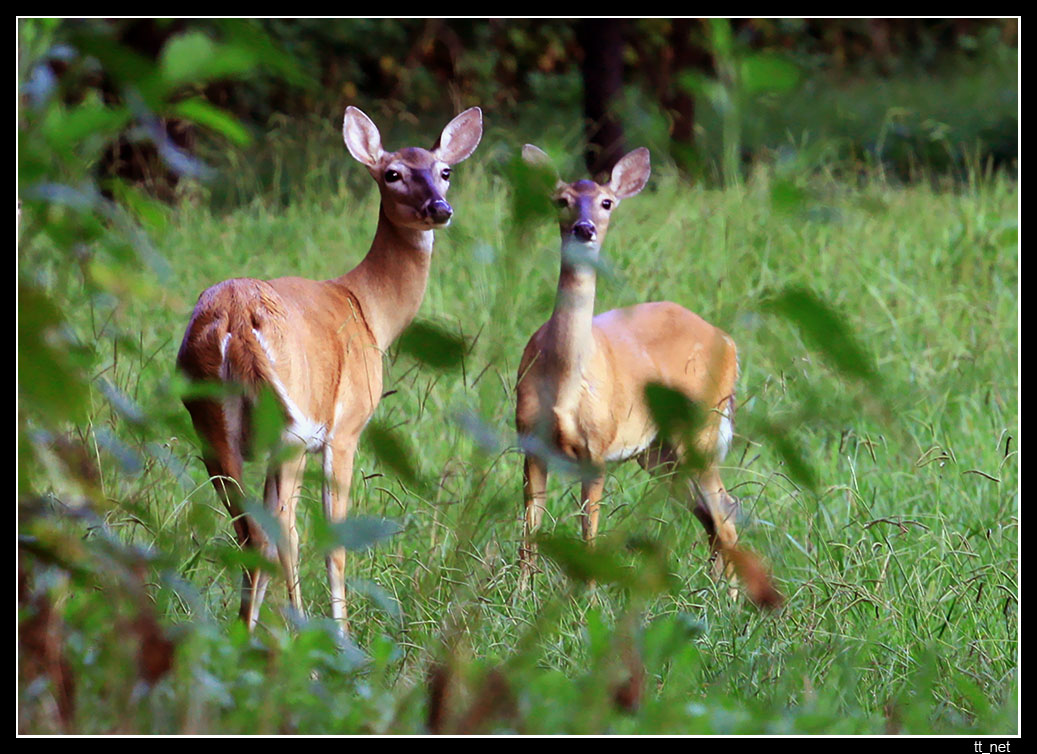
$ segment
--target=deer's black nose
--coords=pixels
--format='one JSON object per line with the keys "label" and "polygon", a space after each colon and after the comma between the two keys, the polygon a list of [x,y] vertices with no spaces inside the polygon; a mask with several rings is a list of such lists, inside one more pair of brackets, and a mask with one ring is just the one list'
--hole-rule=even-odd
{"label": "deer's black nose", "polygon": [[452,207],[444,199],[439,199],[430,203],[426,211],[427,216],[434,222],[438,224],[447,222],[452,217]]}
{"label": "deer's black nose", "polygon": [[593,241],[596,235],[595,227],[591,222],[583,220],[585,221],[578,221],[572,228],[572,234],[580,240],[584,242]]}

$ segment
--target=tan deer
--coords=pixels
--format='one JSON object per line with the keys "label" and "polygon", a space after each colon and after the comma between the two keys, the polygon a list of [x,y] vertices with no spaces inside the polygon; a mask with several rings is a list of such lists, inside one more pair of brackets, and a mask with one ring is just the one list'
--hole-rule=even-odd
{"label": "tan deer", "polygon": [[[384,151],[377,126],[357,107],[346,108],[342,136],[351,155],[368,168],[382,195],[378,223],[370,250],[358,266],[340,277],[321,282],[289,276],[268,281],[246,278],[229,279],[206,290],[199,297],[178,354],[177,365],[192,380],[232,383],[242,388],[222,398],[197,398],[184,401],[204,445],[203,459],[216,490],[229,511],[240,547],[280,558],[292,608],[304,612],[299,580],[299,538],[294,519],[306,453],[321,453],[324,480],[322,494],[324,513],[331,523],[347,517],[354,456],[358,440],[382,396],[382,355],[415,316],[426,291],[435,230],[449,225],[453,211],[445,199],[452,166],[472,155],[482,136],[482,115],[479,107],[466,110],[447,124],[432,150],[410,147],[394,152]],[[281,536],[273,542],[243,508],[242,465],[250,456],[250,417],[256,397],[264,386],[274,390],[288,422],[281,441],[294,452],[270,462],[264,489],[265,507],[280,523]],[[245,567],[239,616],[253,629],[270,578],[259,567]],[[333,618],[347,631],[344,579],[345,551],[338,547],[326,558]]]}
{"label": "tan deer", "polygon": [[[594,315],[596,268],[612,214],[621,201],[639,194],[650,176],[649,150],[640,147],[618,160],[606,185],[584,179],[569,184],[558,179],[552,196],[558,207],[562,246],[560,275],[553,315],[530,339],[520,361],[517,388],[516,427],[527,448],[524,467],[525,519],[519,588],[525,589],[535,568],[536,548],[534,537],[544,512],[549,455],[556,452],[580,464],[584,470],[581,493],[583,538],[591,544],[596,536],[606,463],[636,458],[644,469],[656,472],[670,471],[690,450],[659,435],[644,398],[645,387],[654,382],[679,391],[710,412],[693,439],[698,458],[705,461],[687,481],[694,512],[708,533],[713,561],[712,575],[734,581],[734,567],[745,573],[751,597],[762,604],[779,597],[766,593],[770,582],[751,556],[736,549],[738,502],[725,490],[717,466],[731,445],[738,364],[735,344],[729,336],[682,306],[669,302],[645,303]],[[554,171],[549,156],[533,145],[524,146],[523,157],[529,164]]]}

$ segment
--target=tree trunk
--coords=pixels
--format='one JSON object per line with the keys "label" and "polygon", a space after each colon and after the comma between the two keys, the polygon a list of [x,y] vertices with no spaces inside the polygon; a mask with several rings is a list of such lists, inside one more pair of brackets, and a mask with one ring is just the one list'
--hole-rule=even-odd
{"label": "tree trunk", "polygon": [[617,97],[621,93],[623,82],[623,32],[624,22],[620,19],[591,19],[578,22],[576,29],[577,39],[584,52],[582,68],[584,88],[584,112],[586,120],[588,146],[586,154],[586,163],[591,174],[597,177],[608,174],[625,151],[623,127],[614,111]]}

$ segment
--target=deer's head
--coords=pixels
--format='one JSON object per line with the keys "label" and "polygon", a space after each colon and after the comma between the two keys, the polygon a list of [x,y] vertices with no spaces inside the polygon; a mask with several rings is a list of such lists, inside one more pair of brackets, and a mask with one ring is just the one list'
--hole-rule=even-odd
{"label": "deer's head", "polygon": [[[612,214],[621,201],[637,194],[643,189],[650,175],[650,155],[648,149],[642,147],[632,151],[619,160],[613,168],[608,182],[604,184],[585,179],[569,183],[558,178],[552,196],[552,201],[557,207],[563,249],[595,258],[606,236]],[[523,147],[523,159],[533,167],[555,169],[549,156],[536,146],[528,144]]]}
{"label": "deer's head", "polygon": [[343,127],[344,141],[351,155],[366,166],[379,187],[383,210],[390,221],[396,225],[418,230],[429,230],[448,226],[454,211],[444,197],[450,182],[451,166],[469,157],[478,145],[482,135],[482,116],[480,108],[474,107],[464,111],[447,124],[436,143],[430,150],[416,147],[408,147],[389,153],[383,148],[380,134],[374,123],[358,108],[349,105],[345,112]]}

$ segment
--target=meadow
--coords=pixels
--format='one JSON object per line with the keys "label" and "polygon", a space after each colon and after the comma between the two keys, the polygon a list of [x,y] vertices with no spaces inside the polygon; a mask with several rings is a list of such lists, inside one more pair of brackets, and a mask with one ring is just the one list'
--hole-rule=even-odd
{"label": "meadow", "polygon": [[[361,535],[348,561],[351,640],[340,648],[330,627],[323,551],[335,537],[322,522],[319,463],[310,461],[301,504],[302,588],[309,621],[287,616],[283,580],[274,578],[255,637],[236,622],[240,559],[229,522],[198,460],[198,441],[179,402],[174,357],[198,292],[228,277],[336,277],[362,259],[374,230],[378,195],[332,132],[283,138],[272,153],[303,158],[311,166],[288,194],[262,185],[244,159],[226,170],[238,200],[219,208],[210,191],[197,190],[156,220],[151,240],[169,267],[118,304],[84,290],[79,273],[40,242],[24,250],[20,265],[77,304],[65,316],[95,357],[89,419],[69,435],[86,447],[105,506],[97,518],[54,525],[77,542],[106,542],[113,573],[130,551],[147,563],[139,592],[52,572],[49,593],[63,616],[67,659],[76,681],[76,731],[87,733],[416,733],[429,732],[604,733],[1016,733],[1018,525],[1017,185],[975,165],[963,182],[899,184],[873,169],[852,176],[761,162],[742,184],[721,188],[690,182],[660,158],[646,191],[617,209],[598,286],[598,311],[646,300],[678,301],[733,335],[742,361],[734,444],[721,470],[727,487],[743,502],[742,542],[767,561],[787,602],[779,612],[759,612],[710,581],[702,528],[670,488],[630,463],[613,468],[602,505],[600,565],[580,570],[578,486],[554,475],[544,528],[550,554],[528,595],[516,592],[522,511],[521,462],[513,427],[515,369],[528,336],[550,315],[558,274],[558,229],[549,215],[524,216],[514,182],[518,135],[491,126],[475,156],[454,171],[452,227],[437,233],[431,280],[418,318],[463,342],[463,357],[440,368],[411,349],[392,348],[386,357],[386,395],[358,454],[350,509]],[[141,600],[152,605],[172,658],[167,669],[144,682],[147,653],[125,618]],[[22,691],[22,721],[37,733],[49,730],[48,690],[39,686]],[[833,319],[828,330],[775,304],[805,290]],[[75,493],[52,474],[44,505],[74,513]],[[864,371],[851,368],[833,338],[854,344]],[[254,492],[261,488],[261,463],[248,469]]]}
{"label": "meadow", "polygon": [[[765,560],[786,603],[763,612],[711,580],[703,529],[670,483],[627,463],[610,470],[594,555],[581,543],[577,479],[553,474],[533,590],[518,592],[523,462],[514,429],[514,390],[521,349],[552,310],[560,264],[554,212],[518,159],[521,144],[532,141],[555,156],[567,181],[582,177],[579,70],[529,73],[530,98],[505,115],[487,106],[483,143],[452,175],[452,226],[437,233],[430,282],[415,328],[386,353],[385,395],[356,455],[350,519],[338,528],[323,522],[320,463],[309,461],[300,508],[303,617],[290,612],[278,566],[254,635],[236,620],[243,553],[199,458],[200,444],[180,399],[190,390],[173,366],[197,294],[227,277],[337,277],[360,261],[373,235],[379,206],[374,183],[342,145],[340,93],[310,90],[312,116],[241,121],[199,93],[204,83],[269,65],[301,97],[305,67],[250,26],[228,23],[217,36],[174,35],[156,62],[125,55],[106,28],[41,19],[19,26],[23,96],[19,128],[18,334],[19,732],[25,734],[910,734],[1003,735],[1019,733],[1019,190],[1015,177],[1018,53],[994,31],[947,69],[908,67],[883,76],[808,61],[782,88],[727,75],[683,82],[697,97],[697,157],[673,164],[669,121],[655,98],[629,86],[621,106],[628,147],[649,146],[654,169],[646,190],[617,208],[603,252],[596,311],[652,300],[677,301],[728,332],[738,344],[740,365],[734,442],[720,473],[741,504],[740,543]],[[151,125],[153,116],[186,119],[203,133],[195,155],[178,154],[149,131],[180,179],[175,202],[162,203],[133,183],[98,177],[97,166],[110,139]],[[390,147],[429,143],[462,101],[461,88],[449,89],[442,118],[389,117],[405,104],[379,101],[369,110]],[[331,623],[324,553],[346,544],[350,637],[343,642]],[[91,62],[57,82],[43,70],[65,41],[115,76],[122,99],[100,98]],[[712,51],[730,70],[755,58],[741,43]],[[247,467],[248,493],[259,499],[265,462]],[[788,59],[763,55],[764,72],[789,74]],[[713,21],[714,44],[728,22]]]}

